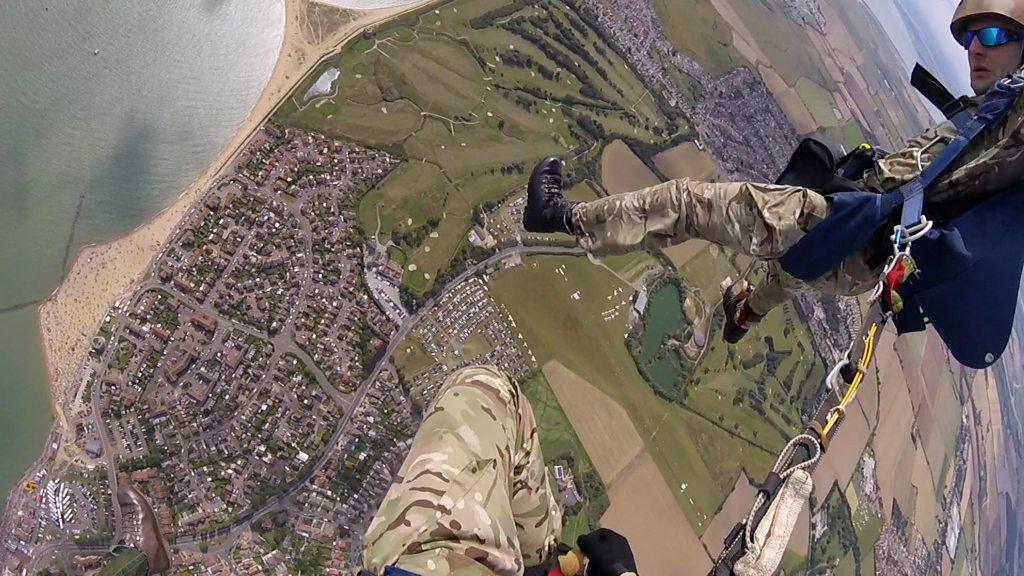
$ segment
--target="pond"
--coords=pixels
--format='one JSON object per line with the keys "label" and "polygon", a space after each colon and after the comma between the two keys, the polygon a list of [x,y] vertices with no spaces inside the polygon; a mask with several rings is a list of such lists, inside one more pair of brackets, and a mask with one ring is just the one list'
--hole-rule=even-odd
{"label": "pond", "polygon": [[649,309],[645,317],[645,323],[640,341],[641,345],[639,360],[650,383],[661,396],[670,399],[675,397],[678,389],[681,370],[678,357],[675,352],[664,347],[665,341],[669,338],[680,340],[686,324],[681,305],[682,293],[677,285],[670,283],[665,283],[650,296]]}
{"label": "pond", "polygon": [[650,296],[649,303],[649,309],[645,317],[644,333],[641,341],[642,351],[641,361],[646,364],[655,360],[666,337],[673,334],[678,335],[683,329],[685,322],[681,306],[681,293],[678,287],[670,283],[665,283]]}

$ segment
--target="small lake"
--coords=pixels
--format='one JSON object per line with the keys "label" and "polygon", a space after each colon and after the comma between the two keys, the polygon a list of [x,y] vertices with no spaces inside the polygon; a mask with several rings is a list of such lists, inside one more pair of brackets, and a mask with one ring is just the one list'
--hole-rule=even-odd
{"label": "small lake", "polygon": [[661,358],[657,358],[662,351],[662,344],[669,335],[680,335],[685,324],[685,319],[682,309],[681,292],[675,284],[665,283],[651,294],[641,344],[643,353],[641,360],[651,384],[665,397],[674,398],[678,389],[678,382],[680,375],[678,361],[672,352],[668,352]]}

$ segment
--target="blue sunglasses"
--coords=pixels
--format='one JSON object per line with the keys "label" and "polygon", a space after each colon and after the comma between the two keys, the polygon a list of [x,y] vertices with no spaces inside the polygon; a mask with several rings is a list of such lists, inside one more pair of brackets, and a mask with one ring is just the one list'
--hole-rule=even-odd
{"label": "blue sunglasses", "polygon": [[959,42],[965,49],[969,49],[976,37],[982,46],[989,47],[996,47],[1001,46],[1013,41],[1017,41],[1021,40],[1021,36],[1016,32],[1000,27],[988,27],[976,30],[966,30],[961,36]]}

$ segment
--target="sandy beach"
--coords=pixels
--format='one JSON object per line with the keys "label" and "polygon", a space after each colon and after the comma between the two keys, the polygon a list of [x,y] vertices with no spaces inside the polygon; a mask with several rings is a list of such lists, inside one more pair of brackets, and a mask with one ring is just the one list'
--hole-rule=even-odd
{"label": "sandy beach", "polygon": [[286,0],[285,32],[280,52],[269,81],[249,114],[209,167],[172,203],[147,223],[127,235],[107,243],[85,247],[77,255],[65,279],[40,307],[40,331],[46,356],[50,385],[50,395],[58,425],[63,424],[68,431],[68,415],[64,413],[65,396],[75,382],[78,369],[86,355],[93,335],[107,312],[119,297],[126,296],[195,201],[231,168],[234,159],[255,132],[308,73],[324,58],[334,53],[348,40],[366,28],[431,3],[436,0],[421,0],[401,6],[374,10],[349,10],[302,0]]}

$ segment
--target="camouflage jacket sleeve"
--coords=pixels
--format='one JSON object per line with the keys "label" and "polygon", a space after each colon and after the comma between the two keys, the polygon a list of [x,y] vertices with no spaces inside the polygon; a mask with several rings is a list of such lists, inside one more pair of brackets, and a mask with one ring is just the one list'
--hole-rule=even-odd
{"label": "camouflage jacket sleeve", "polygon": [[985,134],[966,151],[963,159],[955,164],[955,168],[947,172],[935,185],[928,200],[937,204],[982,198],[1013,185],[1024,182],[1024,107],[1024,98],[1018,98],[1007,120],[997,129]]}
{"label": "camouflage jacket sleeve", "polygon": [[919,175],[923,167],[932,161],[937,152],[956,136],[957,131],[952,122],[946,121],[909,140],[903,149],[885,156],[876,162],[874,170],[869,172],[865,178],[865,184],[880,191],[893,189],[911,180]]}

